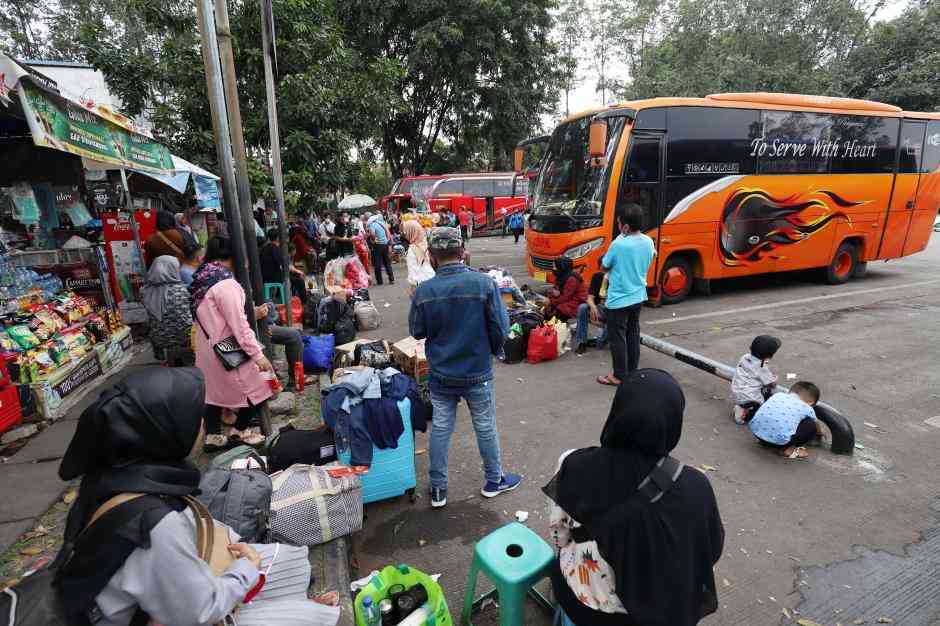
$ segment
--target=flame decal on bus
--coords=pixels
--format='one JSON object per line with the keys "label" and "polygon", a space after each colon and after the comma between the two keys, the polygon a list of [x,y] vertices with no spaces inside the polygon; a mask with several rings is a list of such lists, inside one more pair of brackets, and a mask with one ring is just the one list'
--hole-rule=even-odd
{"label": "flame decal on bus", "polygon": [[[758,261],[768,253],[782,246],[798,243],[822,229],[833,220],[840,217],[852,221],[845,213],[831,206],[830,202],[842,208],[857,206],[865,203],[848,200],[829,190],[820,190],[808,193],[794,194],[785,198],[775,198],[765,191],[754,188],[740,188],[732,193],[724,207],[719,240],[719,247],[723,263],[730,266],[736,266]],[[819,215],[810,218],[806,213],[811,210]]]}

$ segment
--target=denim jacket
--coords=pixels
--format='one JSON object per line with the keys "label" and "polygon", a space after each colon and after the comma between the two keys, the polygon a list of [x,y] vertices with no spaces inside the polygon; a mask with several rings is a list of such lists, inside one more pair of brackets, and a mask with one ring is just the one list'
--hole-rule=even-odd
{"label": "denim jacket", "polygon": [[450,264],[438,268],[436,276],[419,284],[412,301],[409,317],[410,334],[417,339],[426,338],[425,352],[429,362],[432,381],[445,385],[461,387],[478,384],[492,379],[492,356],[502,354],[504,342],[509,330],[509,319],[495,282],[489,276],[474,271],[462,264]]}

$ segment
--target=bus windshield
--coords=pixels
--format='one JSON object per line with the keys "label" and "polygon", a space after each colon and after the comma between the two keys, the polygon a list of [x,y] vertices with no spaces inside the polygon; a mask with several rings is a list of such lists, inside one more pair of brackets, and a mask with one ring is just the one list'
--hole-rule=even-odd
{"label": "bus windshield", "polygon": [[611,118],[608,123],[607,164],[597,168],[591,166],[588,141],[591,116],[586,116],[558,127],[552,135],[535,187],[531,227],[536,230],[543,230],[548,227],[553,231],[557,231],[559,226],[567,224],[566,230],[574,230],[596,226],[599,218],[603,217],[603,205],[607,179],[619,139],[624,127],[624,118]]}
{"label": "bus windshield", "polygon": [[410,187],[410,192],[415,202],[427,199],[433,187],[439,181],[436,179],[422,179],[420,180],[414,180],[412,185]]}

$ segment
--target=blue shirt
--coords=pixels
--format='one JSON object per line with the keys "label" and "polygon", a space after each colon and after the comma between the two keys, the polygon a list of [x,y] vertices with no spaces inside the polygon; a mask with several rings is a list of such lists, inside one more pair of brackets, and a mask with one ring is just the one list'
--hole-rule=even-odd
{"label": "blue shirt", "polygon": [[192,284],[193,280],[193,275],[196,269],[185,265],[180,265],[180,276],[182,283],[188,287]]}
{"label": "blue shirt", "polygon": [[614,240],[601,262],[604,268],[610,270],[606,304],[607,309],[622,309],[647,300],[646,284],[648,271],[655,254],[655,245],[652,239],[643,233],[628,235],[621,235]]}
{"label": "blue shirt", "polygon": [[780,392],[775,394],[764,403],[757,411],[749,423],[749,427],[752,433],[761,440],[778,445],[786,445],[797,430],[798,426],[803,419],[808,418],[815,419],[815,410],[798,396],[792,393]]}
{"label": "blue shirt", "polygon": [[375,238],[375,243],[383,245],[388,243],[387,233],[385,229],[384,223],[379,220],[372,220],[368,225],[371,232]]}

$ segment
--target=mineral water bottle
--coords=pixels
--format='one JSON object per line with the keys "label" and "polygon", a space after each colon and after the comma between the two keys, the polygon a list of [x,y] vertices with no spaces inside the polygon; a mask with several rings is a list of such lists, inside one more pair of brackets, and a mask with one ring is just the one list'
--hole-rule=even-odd
{"label": "mineral water bottle", "polygon": [[364,596],[362,603],[362,617],[366,626],[381,626],[381,615],[378,606],[374,604],[371,596]]}

